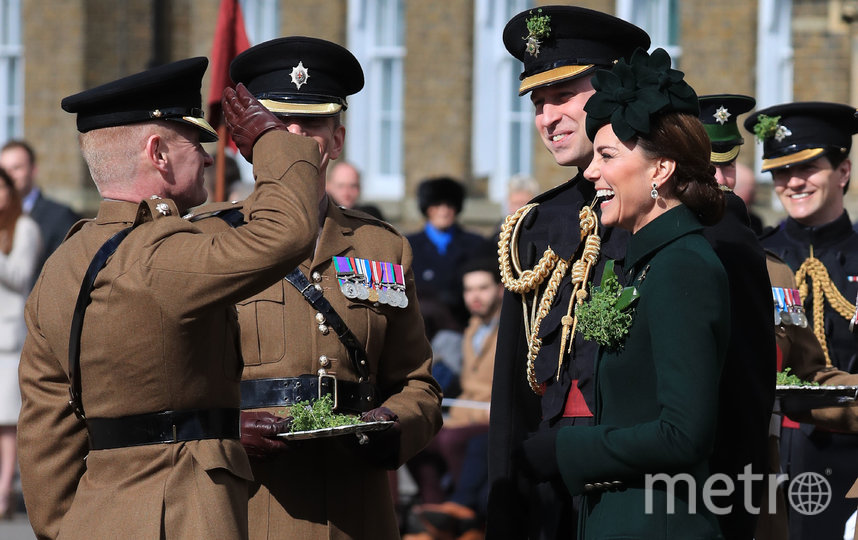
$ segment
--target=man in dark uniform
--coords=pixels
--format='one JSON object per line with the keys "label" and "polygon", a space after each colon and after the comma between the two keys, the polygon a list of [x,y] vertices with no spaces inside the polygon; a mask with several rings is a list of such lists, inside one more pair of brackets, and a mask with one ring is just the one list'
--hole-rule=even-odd
{"label": "man in dark uniform", "polygon": [[[535,109],[535,124],[541,138],[560,166],[576,166],[580,172],[571,180],[538,196],[508,220],[501,232],[502,271],[506,287],[501,316],[493,382],[489,453],[490,487],[487,536],[494,538],[569,538],[575,533],[577,517],[572,500],[561,480],[539,484],[521,467],[517,456],[523,442],[533,433],[569,425],[590,424],[595,406],[592,376],[596,345],[582,339],[578,332],[570,341],[569,312],[574,290],[582,286],[579,279],[573,284],[571,265],[582,257],[581,229],[601,235],[601,251],[596,267],[591,269],[583,285],[600,275],[604,261],[624,258],[627,233],[621,230],[594,230],[595,213],[587,212],[595,199],[594,187],[580,175],[593,158],[593,147],[585,132],[583,107],[594,91],[590,81],[593,72],[631,54],[636,47],[648,48],[650,39],[642,29],[609,15],[579,7],[553,6],[521,12],[507,23],[503,37],[507,50],[524,64],[519,95],[530,93]],[[538,265],[542,271],[536,276],[520,273]],[[534,303],[545,304],[544,310],[531,309]],[[586,214],[583,227],[578,213],[583,209]],[[593,244],[588,245],[587,258],[593,254]],[[522,293],[528,304],[525,310],[522,305]]]}
{"label": "man in dark uniform", "polygon": [[248,210],[249,224],[211,236],[181,215],[206,199],[203,170],[214,162],[200,143],[216,141],[216,133],[202,117],[200,84],[208,62],[201,57],[170,63],[64,98],[62,109],[76,114],[81,150],[103,200],[96,218],[79,224],[48,260],[25,308],[28,332],[19,367],[22,401],[18,435],[22,484],[31,525],[39,538],[234,538],[247,538],[247,488],[252,472],[239,440],[239,383],[242,367],[234,302],[266,288],[311,251],[317,219],[316,181],[320,153],[313,141],[286,132],[286,126],[242,89],[224,91],[224,114],[238,148],[265,156],[254,164],[257,197]]}
{"label": "man in dark uniform", "polygon": [[710,161],[715,168],[715,176],[725,193],[725,213],[720,223],[704,228],[704,235],[712,246],[728,274],[731,304],[730,342],[721,380],[718,430],[710,464],[712,474],[721,473],[729,476],[737,487],[726,497],[713,497],[713,503],[721,509],[731,507],[731,511],[717,517],[725,539],[752,540],[758,513],[750,510],[760,508],[764,478],[760,476],[753,482],[751,494],[746,493],[738,479],[740,474],[763,475],[766,471],[767,442],[775,389],[776,355],[774,330],[771,321],[773,306],[769,279],[764,252],[750,226],[748,212],[743,200],[732,191],[736,181],[736,159],[743,141],[737,123],[738,115],[751,111],[756,101],[748,96],[729,94],[699,96],[699,117],[711,141]]}
{"label": "man in dark uniform", "polygon": [[[317,180],[318,232],[315,250],[275,285],[238,304],[244,364],[242,391],[242,442],[249,453],[254,477],[249,504],[249,538],[397,538],[399,533],[388,473],[419,452],[441,427],[440,390],[431,373],[432,355],[417,300],[410,245],[392,226],[363,212],[337,207],[325,194],[326,166],[341,154],[346,131],[339,118],[348,97],[363,88],[363,71],[352,53],[335,43],[308,37],[285,37],[258,44],[239,55],[229,67],[232,80],[243,83],[294,132],[314,137],[322,153],[322,162]],[[393,421],[393,426],[384,431],[367,434],[361,445],[353,433],[345,437],[285,442],[275,437],[289,408],[301,401],[313,401],[329,395],[339,413],[363,414],[364,419]]]}
{"label": "man in dark uniform", "polygon": [[[849,321],[855,312],[855,300],[858,293],[858,237],[844,208],[844,195],[850,181],[851,165],[848,154],[852,144],[852,135],[858,131],[854,108],[843,104],[816,102],[802,102],[774,106],[756,112],[744,121],[745,128],[763,142],[763,171],[771,171],[775,191],[789,215],[784,224],[762,238],[762,244],[780,257],[797,273],[796,278],[810,325],[822,345],[827,364],[852,373],[858,372],[858,336],[850,331]],[[823,475],[832,488],[832,500],[826,510],[816,515],[806,515],[790,509],[790,539],[840,538],[844,523],[854,509],[854,504],[846,501],[844,496],[858,474],[858,436],[831,432],[811,425],[785,422],[781,437],[782,468],[791,480],[801,473],[814,472]]]}
{"label": "man in dark uniform", "polygon": [[407,236],[413,251],[415,280],[422,305],[434,302],[452,317],[456,330],[463,331],[469,319],[469,314],[463,300],[461,267],[469,258],[494,253],[493,246],[484,237],[462,228],[458,221],[465,199],[465,190],[461,182],[449,177],[438,177],[424,180],[418,186],[417,197],[420,210],[426,219],[423,229]]}

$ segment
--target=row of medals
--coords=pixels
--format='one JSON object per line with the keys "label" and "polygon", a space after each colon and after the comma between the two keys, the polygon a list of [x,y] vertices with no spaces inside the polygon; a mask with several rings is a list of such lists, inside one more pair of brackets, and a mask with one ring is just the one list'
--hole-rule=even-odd
{"label": "row of medals", "polygon": [[408,304],[408,299],[404,290],[400,288],[380,286],[376,288],[365,283],[357,282],[346,279],[342,281],[340,288],[343,294],[350,299],[368,300],[373,302],[377,302],[396,307],[405,308]]}
{"label": "row of medals", "polygon": [[782,324],[799,326],[803,328],[806,328],[808,324],[808,320],[802,309],[790,310],[790,309],[781,311],[776,306],[774,316],[776,325]]}

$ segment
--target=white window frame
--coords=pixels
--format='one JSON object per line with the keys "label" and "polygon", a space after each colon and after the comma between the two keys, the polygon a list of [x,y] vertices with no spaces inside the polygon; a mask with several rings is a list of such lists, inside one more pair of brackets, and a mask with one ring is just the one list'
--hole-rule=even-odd
{"label": "white window frame", "polygon": [[511,17],[520,12],[533,7],[533,0],[476,0],[474,7],[474,25],[472,143],[472,173],[475,178],[488,177],[488,199],[501,203],[506,200],[508,181],[514,174],[531,174],[533,148],[532,137],[533,111],[528,98],[518,96],[518,77],[522,69],[521,62],[509,54],[503,43],[502,36],[504,27]]}
{"label": "white window frame", "polygon": [[0,79],[4,80],[0,88],[0,137],[3,141],[13,138],[21,138],[24,134],[23,118],[24,102],[24,51],[22,41],[22,25],[20,0],[0,0]]}
{"label": "white window frame", "polygon": [[[794,56],[792,44],[792,0],[760,0],[758,6],[758,14],[756,64],[756,110],[779,104],[791,102],[793,98]],[[758,174],[762,166],[762,146],[755,143],[755,172],[758,176],[758,181],[771,183],[771,174]],[[780,201],[773,197],[773,206],[779,207]]]}
{"label": "white window frame", "polygon": [[[678,41],[673,44],[670,33],[671,8],[679,9],[679,2],[672,6],[672,0],[617,0],[617,16],[640,27],[648,33],[651,39],[651,50],[662,48],[666,50],[671,57],[673,66],[680,65],[682,49]],[[680,20],[678,11],[675,15],[675,20]]]}
{"label": "white window frame", "polygon": [[404,151],[403,140],[404,106],[405,0],[348,0],[347,46],[361,64],[365,77],[365,86],[362,91],[350,97],[346,118],[347,133],[344,154],[362,173],[362,198],[374,200],[401,200],[405,194],[403,167]]}
{"label": "white window frame", "polygon": [[278,4],[278,0],[239,0],[245,24],[245,30],[251,46],[280,36],[280,9]]}

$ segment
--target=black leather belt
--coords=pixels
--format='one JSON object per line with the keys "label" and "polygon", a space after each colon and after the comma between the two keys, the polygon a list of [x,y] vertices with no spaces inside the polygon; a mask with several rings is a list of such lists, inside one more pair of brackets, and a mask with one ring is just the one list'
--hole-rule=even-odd
{"label": "black leather belt", "polygon": [[86,421],[90,437],[91,449],[95,450],[206,439],[240,439],[239,420],[240,413],[239,409],[226,408],[220,409],[173,411],[126,416],[117,418],[88,418]]}
{"label": "black leather belt", "polygon": [[338,380],[332,374],[324,375],[302,375],[297,377],[245,380],[241,382],[241,409],[249,409],[282,406],[290,406],[303,401],[314,401],[326,395],[330,396],[338,412],[348,411],[357,413],[367,411],[375,406],[374,387],[370,384]]}

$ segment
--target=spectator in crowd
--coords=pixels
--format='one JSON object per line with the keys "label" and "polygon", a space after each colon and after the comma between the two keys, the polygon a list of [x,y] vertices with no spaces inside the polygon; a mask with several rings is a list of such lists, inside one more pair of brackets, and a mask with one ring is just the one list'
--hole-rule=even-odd
{"label": "spectator in crowd", "polygon": [[46,264],[26,305],[27,334],[19,366],[22,402],[18,434],[22,486],[31,525],[39,538],[247,538],[247,498],[252,472],[239,440],[240,379],[242,362],[234,303],[278,281],[312,250],[318,223],[318,147],[314,140],[291,133],[242,86],[225,89],[222,103],[226,122],[241,153],[253,163],[258,197],[244,209],[249,222],[233,230],[223,219],[183,220],[183,214],[206,200],[203,170],[213,162],[201,143],[217,141],[217,133],[200,115],[200,86],[208,61],[202,57],[171,62],[62,99],[63,110],[76,114],[81,151],[103,200],[96,218],[79,224]]}
{"label": "spectator in crowd", "polygon": [[[848,157],[853,135],[858,129],[854,107],[844,104],[821,102],[799,102],[778,105],[759,110],[745,119],[743,126],[763,143],[762,170],[771,172],[774,189],[788,215],[784,223],[761,238],[762,245],[777,255],[795,272],[798,291],[802,292],[807,321],[822,347],[826,365],[848,372],[858,372],[858,334],[852,332],[850,322],[855,313],[855,301],[858,291],[858,238],[844,205],[844,197],[851,178],[851,162]],[[854,504],[842,498],[858,474],[858,462],[854,459],[858,446],[858,435],[834,431],[809,424],[784,423],[781,432],[781,464],[783,472],[791,479],[806,471],[825,475],[835,495],[825,510],[815,516],[792,511],[789,516],[789,535],[791,540],[836,538],[842,535],[843,524],[854,510]],[[838,471],[830,476],[826,471]]]}
{"label": "spectator in crowd", "polygon": [[12,177],[21,199],[23,211],[39,224],[44,247],[32,282],[34,282],[46,259],[53,253],[63,240],[70,229],[81,217],[69,207],[45,196],[36,180],[38,170],[35,151],[29,143],[23,140],[9,140],[0,150],[0,166]]}
{"label": "spectator in crowd", "polygon": [[462,296],[461,265],[470,257],[492,250],[490,242],[480,235],[463,229],[458,222],[458,217],[462,210],[465,197],[465,187],[457,180],[447,176],[426,179],[418,185],[417,197],[420,210],[426,220],[422,230],[407,236],[414,253],[413,269],[419,298],[434,298],[447,306],[457,324],[457,329],[462,330],[467,323],[468,315]]}
{"label": "spectator in crowd", "polygon": [[0,518],[10,516],[14,510],[12,495],[13,480],[17,464],[16,441],[16,426],[21,405],[21,400],[18,382],[18,365],[26,333],[24,321],[24,307],[43,247],[39,228],[35,221],[22,212],[20,197],[11,178],[4,170],[0,168],[0,307],[0,389]]}
{"label": "spectator in crowd", "polygon": [[[445,419],[442,429],[423,451],[408,462],[408,467],[418,486],[420,497],[423,503],[440,503],[445,501],[459,478],[468,441],[475,436],[488,432],[488,405],[490,401],[498,323],[503,292],[496,260],[486,257],[478,256],[463,263],[461,270],[464,301],[470,315],[469,325],[464,332],[462,347],[463,360],[459,380],[461,391]],[[485,408],[480,408],[480,403],[485,404]],[[445,478],[450,482],[445,486]]]}
{"label": "spectator in crowd", "polygon": [[520,174],[512,176],[507,185],[507,204],[506,211],[507,215],[511,214],[526,204],[537,195],[540,191],[538,182],[532,177]]}
{"label": "spectator in crowd", "polygon": [[359,203],[361,192],[361,175],[357,168],[352,164],[346,161],[339,160],[332,167],[327,177],[326,184],[326,192],[336,204],[345,208],[359,210],[367,213],[380,220],[384,219],[380,210],[374,205]]}

